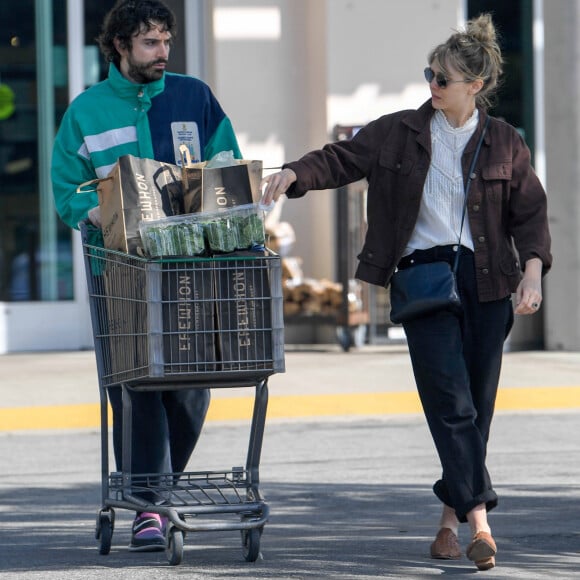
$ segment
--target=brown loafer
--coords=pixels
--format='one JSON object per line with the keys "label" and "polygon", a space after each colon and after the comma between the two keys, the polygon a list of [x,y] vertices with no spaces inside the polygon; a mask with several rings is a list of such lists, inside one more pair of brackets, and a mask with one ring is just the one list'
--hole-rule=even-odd
{"label": "brown loafer", "polygon": [[491,557],[481,560],[476,561],[475,564],[478,569],[478,570],[483,571],[491,569],[495,567],[495,558],[496,557],[492,556]]}
{"label": "brown loafer", "polygon": [[437,534],[434,542],[432,543],[430,548],[431,558],[436,559],[460,559],[462,554],[458,539],[454,532],[448,528],[441,528]]}
{"label": "brown loafer", "polygon": [[469,545],[466,551],[466,554],[469,559],[475,563],[476,567],[480,570],[487,570],[493,568],[495,565],[495,556],[497,552],[497,548],[494,540],[490,533],[481,531],[475,534],[472,541]]}

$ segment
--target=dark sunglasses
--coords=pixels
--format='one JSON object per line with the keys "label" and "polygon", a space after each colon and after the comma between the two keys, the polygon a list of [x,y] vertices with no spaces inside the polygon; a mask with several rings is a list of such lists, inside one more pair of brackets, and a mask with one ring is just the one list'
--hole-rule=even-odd
{"label": "dark sunglasses", "polygon": [[424,75],[427,82],[430,83],[435,79],[437,86],[442,89],[446,88],[448,84],[455,83],[463,83],[470,82],[464,79],[462,80],[450,80],[445,77],[442,72],[436,73],[429,67],[424,68]]}

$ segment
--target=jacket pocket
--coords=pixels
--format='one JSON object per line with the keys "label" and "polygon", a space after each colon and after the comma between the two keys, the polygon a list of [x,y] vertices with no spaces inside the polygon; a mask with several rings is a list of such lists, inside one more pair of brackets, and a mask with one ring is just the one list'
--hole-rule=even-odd
{"label": "jacket pocket", "polygon": [[411,172],[414,164],[412,159],[401,155],[399,151],[388,149],[382,149],[380,152],[378,162],[380,166],[400,175],[409,175]]}
{"label": "jacket pocket", "polygon": [[504,193],[507,197],[509,190],[509,183],[512,177],[512,164],[510,160],[505,162],[493,163],[483,167],[481,173],[485,191],[490,200],[500,202]]}
{"label": "jacket pocket", "polygon": [[502,273],[509,278],[517,280],[521,277],[521,270],[519,260],[512,246],[507,241],[501,251],[501,256],[499,265]]}

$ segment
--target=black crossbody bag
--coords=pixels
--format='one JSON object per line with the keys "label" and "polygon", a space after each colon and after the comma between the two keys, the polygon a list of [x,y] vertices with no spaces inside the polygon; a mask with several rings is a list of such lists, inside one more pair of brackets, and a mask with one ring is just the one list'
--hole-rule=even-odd
{"label": "black crossbody bag", "polygon": [[461,313],[461,300],[457,289],[456,276],[461,246],[461,238],[466,212],[469,191],[475,166],[489,122],[488,116],[477,144],[466,181],[462,218],[458,242],[458,247],[452,269],[449,263],[445,261],[439,261],[423,264],[415,265],[395,272],[391,280],[390,289],[391,310],[390,317],[392,322],[397,324],[411,321],[434,313],[443,310]]}

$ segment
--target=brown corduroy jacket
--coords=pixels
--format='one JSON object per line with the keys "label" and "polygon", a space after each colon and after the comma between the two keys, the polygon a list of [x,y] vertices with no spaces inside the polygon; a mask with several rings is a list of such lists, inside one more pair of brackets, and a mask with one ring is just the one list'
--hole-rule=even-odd
{"label": "brown corduroy jacket", "polygon": [[[296,172],[297,180],[287,192],[289,198],[302,197],[307,191],[335,188],[366,178],[368,182],[367,205],[368,227],[356,274],[357,279],[380,286],[387,286],[410,238],[416,222],[431,155],[430,121],[435,111],[429,100],[416,110],[406,110],[383,116],[362,128],[352,139],[329,144],[319,150],[310,152],[297,161],[283,165]],[[480,301],[498,300],[515,292],[527,260],[536,257],[543,262],[543,275],[550,269],[552,262],[546,193],[531,165],[530,152],[521,136],[511,125],[492,117],[485,136],[470,189],[467,211],[474,247],[478,293]],[[480,108],[478,128],[465,148],[462,163],[465,179],[487,114]]]}

